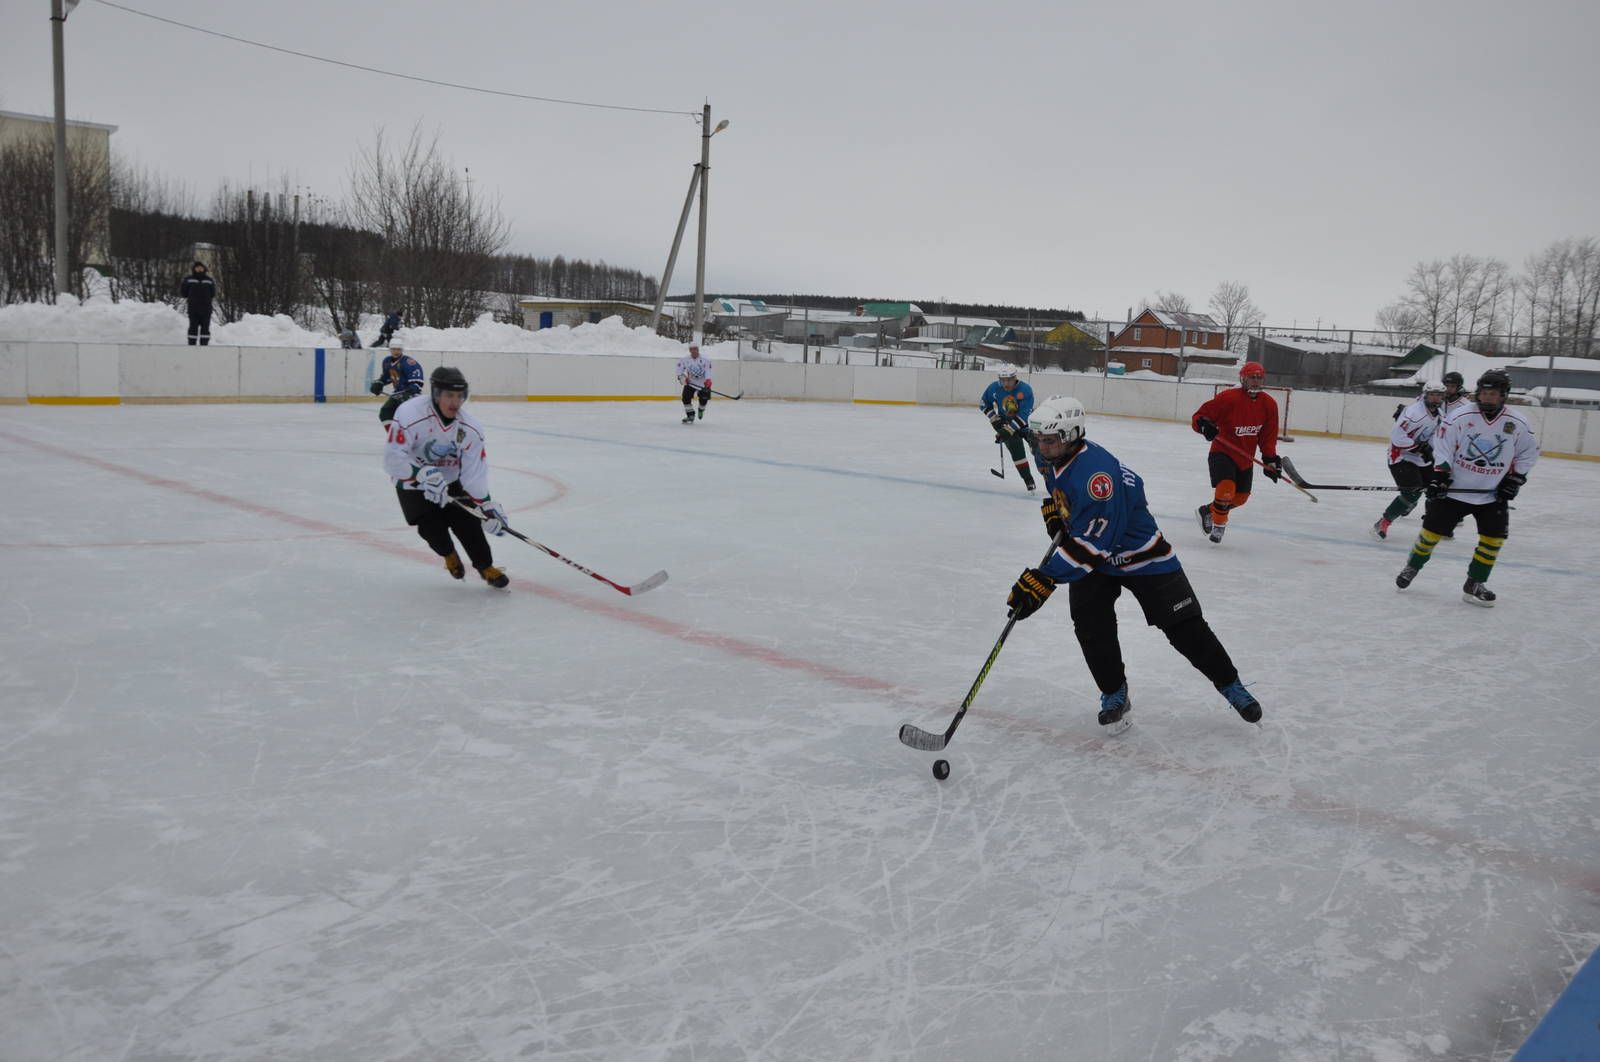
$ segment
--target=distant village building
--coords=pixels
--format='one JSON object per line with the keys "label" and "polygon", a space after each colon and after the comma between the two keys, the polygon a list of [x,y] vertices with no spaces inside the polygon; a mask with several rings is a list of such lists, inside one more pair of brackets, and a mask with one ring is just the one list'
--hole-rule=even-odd
{"label": "distant village building", "polygon": [[[109,186],[111,172],[109,139],[118,126],[69,119],[65,122],[68,158],[88,162]],[[54,148],[54,121],[52,117],[0,110],[0,149],[29,142],[41,142]],[[110,248],[103,242],[87,252],[86,263],[103,266],[110,258]],[[95,230],[109,237],[109,193],[98,197],[105,206]]]}
{"label": "distant village building", "polygon": [[1358,390],[1371,383],[1393,377],[1408,352],[1402,349],[1328,338],[1253,334],[1249,336],[1247,358],[1264,365],[1268,385],[1321,390]]}
{"label": "distant village building", "polygon": [[[518,299],[518,306],[523,316],[524,327],[530,330],[538,330],[561,325],[571,327],[587,323],[596,323],[608,317],[619,316],[628,327],[648,326],[654,313],[654,306],[614,300],[565,299],[535,296]],[[664,311],[656,325],[670,322],[671,316]]]}
{"label": "distant village building", "polygon": [[1170,376],[1178,376],[1192,364],[1231,365],[1238,361],[1238,357],[1224,347],[1225,330],[1208,314],[1146,309],[1111,337],[1108,346],[1111,359],[1122,363],[1128,371],[1144,370]]}

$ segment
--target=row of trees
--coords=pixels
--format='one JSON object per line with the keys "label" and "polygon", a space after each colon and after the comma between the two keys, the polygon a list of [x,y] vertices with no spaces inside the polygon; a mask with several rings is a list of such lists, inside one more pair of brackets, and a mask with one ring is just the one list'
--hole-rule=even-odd
{"label": "row of trees", "polygon": [[1583,357],[1594,356],[1597,315],[1600,311],[1600,238],[1586,237],[1560,240],[1527,258],[1520,274],[1499,259],[1463,254],[1417,263],[1408,278],[1406,293],[1378,313],[1377,326],[1409,340],[1448,341],[1479,352],[1556,354]]}
{"label": "row of trees", "polygon": [[[94,168],[73,155],[69,186],[72,273],[81,287],[84,265],[94,265],[109,275],[114,298],[175,302],[178,285],[196,256],[207,259],[218,282],[217,310],[229,322],[248,314],[288,314],[338,330],[355,328],[364,314],[399,312],[407,322],[443,328],[468,325],[486,311],[518,321],[518,294],[654,301],[656,282],[638,271],[575,259],[502,254],[510,233],[497,201],[479,193],[443,158],[437,140],[414,130],[403,144],[390,144],[382,133],[352,161],[346,196],[338,202],[296,194],[284,178],[274,190],[222,185],[206,209],[197,209],[190,191],[157,175],[114,162]],[[50,141],[41,138],[0,149],[0,303],[50,300],[53,293],[53,159]]]}

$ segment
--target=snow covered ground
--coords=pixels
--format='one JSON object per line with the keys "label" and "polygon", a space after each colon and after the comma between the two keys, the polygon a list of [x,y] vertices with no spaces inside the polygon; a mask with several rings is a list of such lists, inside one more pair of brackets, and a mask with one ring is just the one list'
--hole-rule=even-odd
{"label": "snow covered ground", "polygon": [[[81,303],[69,295],[57,304],[36,303],[0,306],[0,340],[149,344],[185,343],[188,325],[186,315],[164,303],[113,302],[106,296]],[[416,350],[481,351],[543,353],[593,353],[679,357],[685,346],[645,328],[628,328],[617,316],[592,324],[536,330],[496,322],[487,313],[469,328],[438,329],[422,326],[400,329],[394,339]],[[212,325],[213,344],[242,346],[339,347],[339,340],[331,333],[305,329],[286,315],[247,315],[236,323]],[[365,343],[374,343],[382,323],[382,315],[368,315],[359,331]]]}
{"label": "snow covered ground", "polygon": [[[972,410],[714,401],[705,423],[682,426],[673,403],[475,405],[489,429],[495,491],[530,535],[624,582],[669,568],[665,587],[628,599],[508,537],[494,543],[514,581],[507,594],[451,580],[402,522],[379,465],[375,404],[0,409],[11,500],[0,512],[0,1024],[4,1058],[475,1059],[813,1059],[1506,1060],[1600,939],[1600,729],[1593,712],[1600,578],[1582,558],[1600,511],[1600,468],[1546,460],[1519,499],[1488,611],[1460,602],[1469,537],[1446,544],[1405,595],[1393,588],[1416,518],[1383,544],[1366,537],[1384,496],[1327,492],[1319,503],[1263,483],[1219,547],[1203,542],[1192,512],[1207,494],[1203,443],[1180,425],[1091,417],[1091,433],[1139,471],[1216,628],[1265,706],[1265,729],[1247,727],[1126,603],[1120,612],[1137,722],[1119,739],[1097,733],[1094,692],[1059,598],[1016,630],[951,748],[948,782],[894,737],[901,722],[944,726],[1003,624],[1005,589],[1045,548],[1035,500],[988,473],[999,451]],[[1385,483],[1380,445],[1304,438],[1289,449],[1303,473],[1322,481]]]}

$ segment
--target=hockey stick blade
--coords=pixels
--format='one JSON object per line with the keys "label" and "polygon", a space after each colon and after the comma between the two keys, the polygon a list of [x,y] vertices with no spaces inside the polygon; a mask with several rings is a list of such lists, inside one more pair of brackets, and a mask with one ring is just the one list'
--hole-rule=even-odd
{"label": "hockey stick blade", "polygon": [[[510,526],[504,526],[504,532],[536,548],[555,559],[626,595],[636,596],[658,587],[668,580],[668,573],[664,570],[659,571],[636,584],[628,585],[618,583],[562,555],[544,544],[530,538]],[[487,514],[481,509],[458,499],[454,499],[456,505],[482,520],[487,520]]]}
{"label": "hockey stick blade", "polygon": [[[976,697],[1018,619],[1015,614],[1011,615],[948,727],[942,734],[928,731],[910,724],[903,724],[898,733],[899,740],[909,747],[922,751],[941,751],[947,746]],[[1039,562],[1040,566],[1046,563],[1059,547],[1062,536],[1053,537],[1049,550]]]}
{"label": "hockey stick blade", "polygon": [[947,744],[947,737],[942,733],[935,733],[924,730],[911,724],[903,724],[899,732],[899,740],[908,747],[922,751],[937,752],[943,750]]}

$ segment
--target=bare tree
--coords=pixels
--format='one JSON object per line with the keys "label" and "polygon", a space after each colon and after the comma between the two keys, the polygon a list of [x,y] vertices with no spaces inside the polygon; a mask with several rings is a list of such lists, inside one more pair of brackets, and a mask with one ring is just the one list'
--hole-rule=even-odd
{"label": "bare tree", "polygon": [[1192,312],[1192,306],[1190,300],[1185,296],[1179,293],[1161,290],[1157,290],[1154,294],[1141,301],[1141,309],[1151,309],[1169,312]]}
{"label": "bare tree", "polygon": [[300,227],[299,196],[291,193],[287,178],[283,178],[276,193],[223,185],[216,197],[212,211],[220,250],[217,304],[225,321],[236,321],[246,314],[296,314],[308,300],[307,271],[302,267],[299,243]]}
{"label": "bare tree", "polygon": [[1402,299],[1379,310],[1374,323],[1378,330],[1390,333],[1394,336],[1396,346],[1409,347],[1429,335],[1429,329],[1418,310],[1406,300]]}
{"label": "bare tree", "polygon": [[110,224],[110,265],[113,299],[144,302],[167,301],[176,304],[178,285],[189,270],[191,246],[200,238],[203,223],[197,216],[192,196],[186,186],[144,169],[113,160]]}
{"label": "bare tree", "polygon": [[1209,299],[1209,305],[1215,319],[1224,329],[1224,346],[1237,353],[1245,353],[1250,332],[1262,323],[1264,316],[1261,310],[1253,303],[1248,286],[1242,283],[1228,281],[1220,283]]}
{"label": "bare tree", "polygon": [[[21,139],[0,148],[0,303],[47,301],[54,293],[54,149],[52,141],[43,136]],[[83,295],[82,267],[106,264],[111,183],[106,161],[88,152],[69,152],[67,170],[69,271],[76,295]]]}
{"label": "bare tree", "polygon": [[493,280],[493,257],[507,241],[508,227],[495,201],[473,194],[468,183],[440,154],[436,136],[425,140],[419,128],[414,128],[406,144],[391,152],[380,130],[371,149],[359,153],[350,175],[350,216],[357,226],[382,238],[376,276],[385,305],[409,319],[440,328],[470,325],[488,306],[488,291]]}

